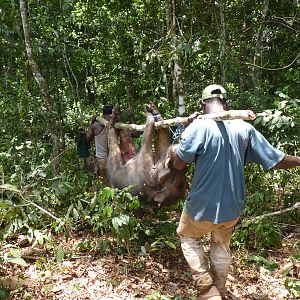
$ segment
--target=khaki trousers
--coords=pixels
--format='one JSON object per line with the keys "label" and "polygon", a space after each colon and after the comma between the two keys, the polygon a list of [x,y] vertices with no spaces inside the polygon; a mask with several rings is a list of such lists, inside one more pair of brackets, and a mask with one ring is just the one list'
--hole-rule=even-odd
{"label": "khaki trousers", "polygon": [[104,158],[99,158],[95,157],[94,160],[94,176],[97,177],[101,177],[104,184],[107,185],[108,185],[108,182],[106,172],[106,159]]}
{"label": "khaki trousers", "polygon": [[[209,221],[195,221],[184,212],[183,212],[177,229],[177,233],[180,237],[182,250],[186,260],[191,270],[193,279],[198,290],[203,291],[207,289],[213,284],[217,287],[221,294],[225,292],[225,285],[228,275],[231,262],[231,256],[229,248],[230,240],[234,225],[236,224],[239,218],[219,224],[215,224]],[[201,238],[209,233],[211,234],[210,253],[210,268],[209,266],[207,258],[204,252],[204,248],[202,243]]]}

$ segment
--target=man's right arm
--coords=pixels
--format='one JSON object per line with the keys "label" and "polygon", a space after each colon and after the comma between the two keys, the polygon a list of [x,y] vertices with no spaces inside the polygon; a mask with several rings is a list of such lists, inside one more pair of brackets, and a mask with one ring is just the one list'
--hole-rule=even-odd
{"label": "man's right arm", "polygon": [[296,156],[285,155],[283,159],[277,164],[274,167],[274,169],[286,169],[293,168],[299,166],[300,166],[300,157]]}
{"label": "man's right arm", "polygon": [[184,161],[175,153],[175,158],[173,162],[173,167],[178,170],[183,170],[187,167],[187,163]]}
{"label": "man's right arm", "polygon": [[169,167],[176,169],[181,171],[185,169],[187,165],[188,164],[184,161],[177,155],[176,150],[178,146],[177,144],[175,145],[174,145],[169,148],[169,152],[168,154],[169,158],[168,163]]}

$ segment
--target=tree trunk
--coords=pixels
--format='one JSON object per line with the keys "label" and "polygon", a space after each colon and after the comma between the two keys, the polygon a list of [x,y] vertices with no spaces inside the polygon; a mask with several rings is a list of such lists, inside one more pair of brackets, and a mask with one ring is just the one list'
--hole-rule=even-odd
{"label": "tree trunk", "polygon": [[178,52],[177,48],[178,46],[178,39],[176,33],[176,21],[175,4],[175,0],[166,0],[165,5],[166,9],[167,25],[168,34],[170,34],[172,38],[173,62],[173,98],[176,99],[178,98],[178,108],[179,116],[184,115],[185,111],[185,103],[184,88],[182,74],[182,69]]}
{"label": "tree trunk", "polygon": [[26,0],[20,0],[20,10],[22,21],[24,33],[24,38],[28,60],[34,76],[37,82],[42,94],[47,112],[47,116],[48,126],[51,136],[51,140],[53,148],[52,158],[52,162],[55,172],[58,172],[59,164],[59,154],[60,150],[59,139],[57,135],[57,126],[56,121],[53,114],[52,107],[51,99],[48,85],[41,73],[40,74],[39,68],[34,58],[34,57],[31,45],[31,41],[29,31],[29,24]]}
{"label": "tree trunk", "polygon": [[[264,37],[265,21],[269,6],[269,0],[264,0],[263,11],[262,9],[260,25],[258,30],[255,48],[255,51],[253,60],[253,64],[259,66],[263,65],[262,64],[262,46]],[[252,79],[254,87],[255,88],[259,88],[260,84],[260,69],[254,66],[252,69]]]}
{"label": "tree trunk", "polygon": [[221,31],[220,40],[220,54],[221,74],[221,85],[225,85],[226,81],[226,61],[225,63],[226,57],[226,27],[225,18],[226,4],[226,0],[222,0],[219,2],[220,8],[220,20],[221,28],[220,33]]}
{"label": "tree trunk", "polygon": [[173,12],[172,5],[172,0],[165,0],[166,17],[167,27],[167,34],[175,34],[175,22],[173,20],[173,15],[172,10]]}
{"label": "tree trunk", "polygon": [[[76,76],[75,73],[74,73],[67,54],[66,43],[66,41],[64,41],[63,53],[64,63],[67,75],[68,75],[69,82],[72,90],[74,94],[75,113],[79,113],[80,119],[80,123],[82,126],[83,122],[83,113],[82,108],[78,81]],[[76,87],[74,87],[73,83],[74,80],[75,86]]]}
{"label": "tree trunk", "polygon": [[249,55],[249,51],[248,47],[249,41],[252,38],[248,35],[250,35],[250,30],[248,29],[252,27],[251,11],[252,7],[250,3],[246,2],[245,2],[242,9],[241,14],[242,26],[242,30],[240,38],[239,55],[239,88],[241,93],[249,88],[248,72],[248,68],[246,64],[245,63]]}

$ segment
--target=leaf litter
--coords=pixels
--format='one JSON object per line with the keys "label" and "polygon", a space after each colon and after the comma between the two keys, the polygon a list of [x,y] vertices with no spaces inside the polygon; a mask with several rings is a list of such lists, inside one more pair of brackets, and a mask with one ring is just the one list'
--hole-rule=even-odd
{"label": "leaf litter", "polygon": [[[55,254],[45,247],[36,244],[34,248],[28,246],[22,248],[22,256],[27,263],[26,267],[10,263],[0,265],[0,289],[9,291],[9,299],[13,300],[20,299],[51,299],[77,300],[91,299],[121,300],[146,299],[152,300],[161,299],[196,299],[196,291],[193,286],[192,279],[178,242],[175,249],[163,248],[155,252],[119,254],[116,248],[108,254],[99,254],[92,249],[80,253],[77,246],[86,239],[97,241],[94,235],[84,237],[73,234],[66,243],[62,237],[56,237],[55,243],[62,246],[67,256],[60,262],[54,261]],[[226,286],[228,291],[228,299],[280,300],[293,299],[284,285],[286,273],[296,267],[290,262],[295,250],[299,251],[299,236],[286,237],[280,249],[269,251],[268,260],[277,263],[279,267],[273,271],[269,271],[260,265],[246,262],[254,254],[244,249],[232,250],[233,261]],[[0,250],[2,258],[9,250],[9,246]],[[294,275],[299,277],[300,267]],[[289,270],[281,271],[286,266],[290,266]],[[11,247],[19,247],[12,244]]]}

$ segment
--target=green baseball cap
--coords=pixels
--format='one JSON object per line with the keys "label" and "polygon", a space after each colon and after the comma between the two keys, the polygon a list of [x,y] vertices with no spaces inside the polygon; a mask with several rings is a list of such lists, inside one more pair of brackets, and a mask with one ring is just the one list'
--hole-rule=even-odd
{"label": "green baseball cap", "polygon": [[202,95],[201,101],[203,102],[208,99],[216,97],[223,99],[227,99],[227,93],[225,89],[221,86],[216,84],[213,84],[208,86],[203,90]]}

